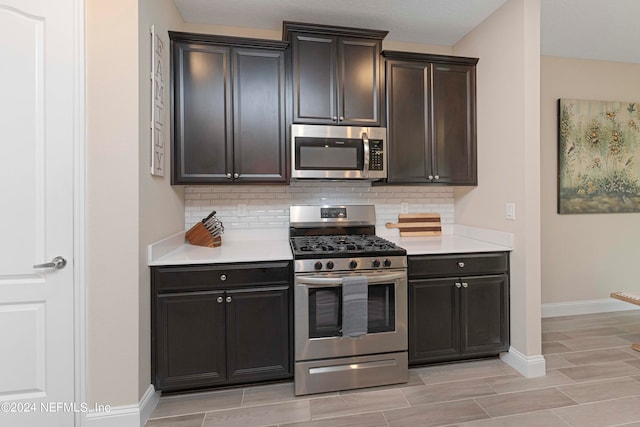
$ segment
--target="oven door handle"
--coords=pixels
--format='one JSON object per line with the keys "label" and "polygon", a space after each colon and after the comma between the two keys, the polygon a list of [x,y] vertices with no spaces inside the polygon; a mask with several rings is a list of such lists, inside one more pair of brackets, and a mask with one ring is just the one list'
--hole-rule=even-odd
{"label": "oven door handle", "polygon": [[[341,277],[307,277],[303,276],[301,277],[296,277],[296,283],[311,286],[320,286],[324,287],[331,286],[337,287],[343,284]],[[375,283],[386,282],[406,278],[406,273],[391,273],[393,274],[377,275],[367,276],[368,281],[370,284]]]}

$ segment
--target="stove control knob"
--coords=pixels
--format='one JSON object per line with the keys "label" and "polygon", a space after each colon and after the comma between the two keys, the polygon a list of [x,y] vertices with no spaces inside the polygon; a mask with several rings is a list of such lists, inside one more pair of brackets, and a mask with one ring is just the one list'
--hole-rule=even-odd
{"label": "stove control knob", "polygon": [[387,258],[388,259],[385,259],[383,263],[385,267],[390,267],[392,263],[391,264],[391,260]]}
{"label": "stove control knob", "polygon": [[321,270],[322,268],[322,263],[319,261],[317,261],[314,265],[314,269],[317,270]]}
{"label": "stove control knob", "polygon": [[376,268],[380,267],[381,264],[380,261],[381,260],[375,259],[372,262],[372,267]]}
{"label": "stove control knob", "polygon": [[326,268],[330,270],[334,268],[334,264],[333,261],[328,261],[326,264]]}
{"label": "stove control knob", "polygon": [[356,268],[358,264],[356,260],[351,260],[348,265],[350,267],[348,268],[354,269]]}

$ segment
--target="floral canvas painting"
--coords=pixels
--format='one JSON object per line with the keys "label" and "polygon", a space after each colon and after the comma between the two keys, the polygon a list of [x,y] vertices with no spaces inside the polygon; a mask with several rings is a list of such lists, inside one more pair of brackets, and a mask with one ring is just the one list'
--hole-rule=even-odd
{"label": "floral canvas painting", "polygon": [[558,212],[562,214],[635,212],[640,212],[640,103],[566,99],[559,99],[558,203]]}

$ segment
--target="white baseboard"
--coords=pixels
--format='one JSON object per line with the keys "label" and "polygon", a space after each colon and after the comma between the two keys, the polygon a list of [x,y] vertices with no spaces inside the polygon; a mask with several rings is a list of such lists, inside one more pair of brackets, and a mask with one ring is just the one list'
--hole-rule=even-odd
{"label": "white baseboard", "polygon": [[546,361],[542,355],[532,356],[526,356],[511,346],[508,353],[502,353],[500,357],[502,360],[527,378],[532,378],[546,375]]}
{"label": "white baseboard", "polygon": [[605,299],[573,301],[558,303],[541,304],[541,312],[542,318],[587,314],[602,313],[619,311],[634,310],[640,309],[640,307],[618,300],[611,298],[605,298]]}
{"label": "white baseboard", "polygon": [[153,385],[150,385],[141,399],[138,405],[126,405],[108,408],[108,410],[99,412],[93,411],[88,412],[83,423],[84,427],[143,427],[158,403],[160,394],[159,392],[155,392]]}

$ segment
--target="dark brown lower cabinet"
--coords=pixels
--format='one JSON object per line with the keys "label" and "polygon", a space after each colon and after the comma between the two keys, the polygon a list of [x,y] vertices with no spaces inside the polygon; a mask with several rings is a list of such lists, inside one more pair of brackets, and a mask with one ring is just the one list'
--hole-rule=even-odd
{"label": "dark brown lower cabinet", "polygon": [[[413,365],[475,358],[495,355],[509,349],[509,290],[508,253],[491,253],[468,255],[441,255],[409,257],[409,364]],[[430,277],[426,271],[431,271],[432,275],[443,277]],[[460,275],[466,270],[471,275]]]}
{"label": "dark brown lower cabinet", "polygon": [[[194,266],[190,275],[189,267],[153,267],[152,272],[152,378],[156,390],[176,391],[292,378],[292,356],[290,263],[285,262],[251,265]],[[231,285],[225,287],[221,281]]]}

